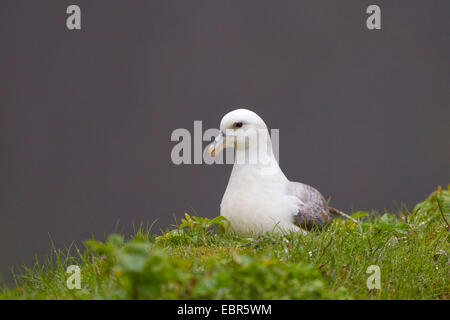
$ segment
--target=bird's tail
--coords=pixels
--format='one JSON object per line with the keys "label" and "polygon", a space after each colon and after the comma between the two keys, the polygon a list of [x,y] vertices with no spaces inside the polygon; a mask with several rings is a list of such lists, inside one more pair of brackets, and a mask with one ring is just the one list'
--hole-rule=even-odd
{"label": "bird's tail", "polygon": [[343,212],[333,207],[328,207],[330,214],[333,219],[337,218],[346,219],[350,218],[351,220],[351,217]]}

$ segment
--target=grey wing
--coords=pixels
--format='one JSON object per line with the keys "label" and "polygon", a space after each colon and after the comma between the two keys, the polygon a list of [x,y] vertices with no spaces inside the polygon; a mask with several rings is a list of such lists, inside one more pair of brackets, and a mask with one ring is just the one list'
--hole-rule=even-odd
{"label": "grey wing", "polygon": [[297,214],[294,217],[294,223],[303,228],[310,230],[315,226],[319,228],[319,229],[326,225],[332,220],[327,203],[323,196],[314,188],[305,184],[297,182],[289,182],[289,193],[295,196],[303,202],[299,207]]}

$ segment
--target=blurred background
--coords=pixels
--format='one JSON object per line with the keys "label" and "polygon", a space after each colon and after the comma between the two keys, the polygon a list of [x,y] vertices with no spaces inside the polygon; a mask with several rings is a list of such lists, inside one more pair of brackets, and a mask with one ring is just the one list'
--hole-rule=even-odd
{"label": "blurred background", "polygon": [[[171,131],[183,127],[193,132],[193,120],[202,120],[204,129],[218,127],[221,117],[232,109],[245,106],[260,114],[270,128],[280,129],[280,164],[288,178],[315,186],[334,206],[344,211],[376,209],[382,212],[395,209],[401,204],[412,206],[423,199],[438,185],[446,186],[450,179],[449,121],[450,117],[449,1],[299,1],[168,1],[0,0],[0,272],[6,282],[10,281],[9,268],[24,263],[30,265],[36,255],[49,254],[50,236],[57,247],[81,242],[93,235],[100,240],[118,224],[130,233],[133,224],[158,222],[153,227],[154,234],[168,227],[186,211],[208,217],[219,215],[219,205],[231,171],[231,165],[174,165],[169,157],[175,142],[170,141]],[[66,7],[71,4],[80,5],[82,30],[70,32],[66,27]],[[382,30],[366,29],[366,9],[371,3],[381,6]]]}

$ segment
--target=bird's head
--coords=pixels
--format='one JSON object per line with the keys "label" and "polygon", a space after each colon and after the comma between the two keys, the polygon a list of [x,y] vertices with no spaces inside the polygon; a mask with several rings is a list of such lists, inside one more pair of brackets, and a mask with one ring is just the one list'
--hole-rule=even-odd
{"label": "bird's head", "polygon": [[[247,109],[237,109],[226,114],[222,119],[220,125],[220,132],[213,143],[209,146],[209,153],[213,157],[226,148],[233,148],[236,150],[247,150],[252,143],[253,139],[258,139],[262,136],[264,136],[264,140],[268,136],[267,126],[261,118],[255,113]],[[257,147],[256,143],[252,144]]]}

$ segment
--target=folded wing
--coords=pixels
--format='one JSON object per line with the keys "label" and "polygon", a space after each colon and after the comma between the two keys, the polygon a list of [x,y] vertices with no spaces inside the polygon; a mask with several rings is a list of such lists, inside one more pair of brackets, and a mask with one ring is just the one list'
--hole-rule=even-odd
{"label": "folded wing", "polygon": [[294,223],[300,227],[309,230],[314,227],[321,228],[330,223],[333,217],[330,213],[327,203],[323,196],[314,188],[305,184],[297,182],[289,182],[289,194],[295,196],[303,202],[303,204],[299,205],[298,211],[294,218]]}

